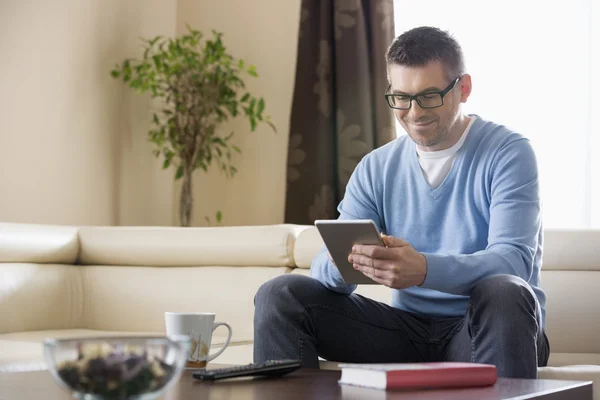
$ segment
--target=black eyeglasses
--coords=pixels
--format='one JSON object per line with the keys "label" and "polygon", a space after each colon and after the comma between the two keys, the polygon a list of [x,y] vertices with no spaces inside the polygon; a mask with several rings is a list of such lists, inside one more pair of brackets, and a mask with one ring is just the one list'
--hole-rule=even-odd
{"label": "black eyeglasses", "polygon": [[444,100],[445,95],[453,89],[462,76],[460,76],[453,80],[443,91],[430,91],[416,95],[394,94],[387,93],[391,88],[391,84],[386,91],[385,97],[390,107],[395,109],[406,110],[410,109],[413,100],[416,100],[420,107],[426,109],[441,107],[444,103],[443,98]]}

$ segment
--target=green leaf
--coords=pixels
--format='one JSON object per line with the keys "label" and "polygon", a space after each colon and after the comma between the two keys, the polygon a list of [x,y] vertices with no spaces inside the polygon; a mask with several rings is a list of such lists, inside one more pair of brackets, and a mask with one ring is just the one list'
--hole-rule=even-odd
{"label": "green leaf", "polygon": [[250,94],[249,93],[245,93],[240,100],[240,102],[246,102],[250,96]]}
{"label": "green leaf", "polygon": [[153,122],[157,125],[159,125],[159,120],[157,114],[155,114],[157,113],[153,114]]}
{"label": "green leaf", "polygon": [[158,36],[157,36],[149,42],[150,46],[152,46],[159,40],[163,38],[164,37],[160,35]]}
{"label": "green leaf", "polygon": [[171,162],[170,158],[166,158],[164,161],[163,165],[163,169],[167,169],[170,165],[170,160]]}
{"label": "green leaf", "polygon": [[175,180],[177,180],[184,176],[184,169],[182,165],[180,165],[177,169],[175,177]]}
{"label": "green leaf", "polygon": [[221,222],[222,218],[222,212],[220,211],[219,210],[216,214],[216,220],[219,224]]}
{"label": "green leaf", "polygon": [[238,153],[241,153],[241,149],[237,146],[235,145],[230,146],[232,147],[232,149]]}
{"label": "green leaf", "polygon": [[254,117],[251,117],[250,120],[251,127],[251,131],[255,131],[257,123]]}
{"label": "green leaf", "polygon": [[238,65],[239,69],[244,69],[244,61],[241,59],[240,58]]}
{"label": "green leaf", "polygon": [[258,75],[257,73],[254,65],[250,65],[247,71],[249,75],[254,76],[252,77],[257,77]]}
{"label": "green leaf", "polygon": [[159,55],[154,55],[153,58],[154,64],[156,68],[156,69],[160,71],[161,67],[161,59]]}
{"label": "green leaf", "polygon": [[258,103],[258,107],[256,113],[256,114],[260,116],[263,110],[264,110],[265,104],[264,100],[261,98],[260,98]]}
{"label": "green leaf", "polygon": [[114,78],[118,78],[120,76],[120,72],[118,70],[115,70],[111,71],[111,76]]}

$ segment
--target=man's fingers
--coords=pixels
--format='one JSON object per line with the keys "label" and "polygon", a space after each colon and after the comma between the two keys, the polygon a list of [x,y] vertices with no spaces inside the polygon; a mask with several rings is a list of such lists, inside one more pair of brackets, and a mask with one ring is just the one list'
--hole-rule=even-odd
{"label": "man's fingers", "polygon": [[399,238],[392,236],[382,235],[382,238],[385,245],[389,247],[401,247],[409,245],[409,243]]}
{"label": "man's fingers", "polygon": [[355,268],[366,276],[378,283],[388,286],[388,282],[390,278],[389,271],[385,271],[362,265],[354,264]]}
{"label": "man's fingers", "polygon": [[349,262],[366,267],[373,268],[380,270],[387,270],[390,268],[389,264],[386,260],[368,257],[363,255],[355,254],[351,254],[348,259]]}
{"label": "man's fingers", "polygon": [[352,249],[352,254],[357,255],[355,254],[367,256],[371,258],[380,259],[393,259],[394,256],[392,252],[386,247],[381,246],[377,245],[354,245]]}

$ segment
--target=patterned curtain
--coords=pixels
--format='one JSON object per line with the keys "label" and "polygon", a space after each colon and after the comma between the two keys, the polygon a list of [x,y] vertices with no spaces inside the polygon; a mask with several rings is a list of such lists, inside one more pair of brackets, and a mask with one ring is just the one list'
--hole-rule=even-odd
{"label": "patterned curtain", "polygon": [[393,0],[303,0],[302,3],[294,97],[290,125],[286,204],[286,223],[313,224],[315,219],[330,219],[338,217],[337,206],[343,196],[350,176],[360,159],[372,150],[396,138],[393,115],[383,96],[387,87],[385,53],[394,36]]}

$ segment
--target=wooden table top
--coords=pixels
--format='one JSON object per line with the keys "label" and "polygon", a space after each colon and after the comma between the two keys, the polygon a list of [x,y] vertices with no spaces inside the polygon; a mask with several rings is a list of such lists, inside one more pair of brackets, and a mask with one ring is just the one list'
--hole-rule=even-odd
{"label": "wooden table top", "polygon": [[[300,399],[441,399],[447,400],[484,399],[503,399],[517,397],[531,399],[573,399],[592,400],[592,383],[576,381],[508,379],[499,379],[495,386],[483,388],[415,391],[385,391],[339,385],[340,371],[309,369],[302,369],[280,378],[242,378],[212,382],[201,382],[192,378],[192,371],[185,371],[177,384],[162,399],[167,400],[192,400],[205,399],[218,400],[241,399],[283,399],[287,400]],[[0,373],[0,400],[21,400],[39,398],[50,400],[68,400],[72,398],[54,380],[48,371],[33,371],[31,372],[12,372]],[[214,363],[210,369],[220,366]]]}

